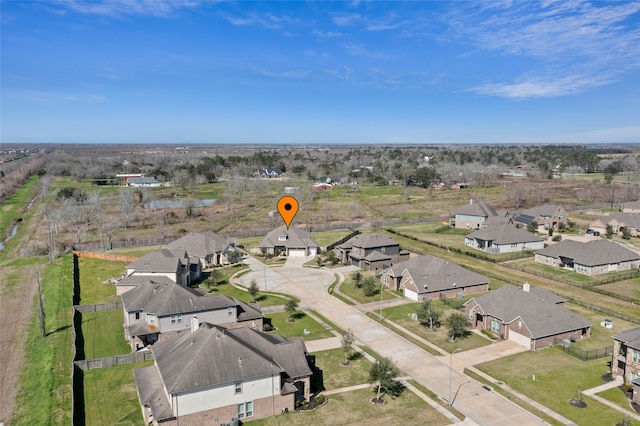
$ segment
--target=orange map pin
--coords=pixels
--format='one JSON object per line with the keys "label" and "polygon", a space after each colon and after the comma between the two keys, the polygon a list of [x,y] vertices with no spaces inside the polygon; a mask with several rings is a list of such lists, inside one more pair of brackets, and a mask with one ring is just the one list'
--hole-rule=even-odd
{"label": "orange map pin", "polygon": [[279,213],[283,219],[288,229],[295,215],[297,214],[299,206],[298,201],[294,197],[290,196],[283,196],[278,202],[277,207]]}

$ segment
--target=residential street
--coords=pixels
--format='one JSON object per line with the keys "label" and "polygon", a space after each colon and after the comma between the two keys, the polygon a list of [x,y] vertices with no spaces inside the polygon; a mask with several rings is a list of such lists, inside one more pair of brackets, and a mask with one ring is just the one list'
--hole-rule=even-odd
{"label": "residential street", "polygon": [[[368,317],[364,313],[328,294],[327,288],[335,279],[334,274],[354,271],[354,267],[344,267],[332,269],[308,268],[287,265],[283,267],[265,268],[263,264],[250,256],[245,261],[253,270],[238,279],[241,284],[247,286],[254,279],[263,289],[266,275],[267,290],[291,294],[302,300],[301,308],[311,308],[344,329],[350,328],[360,344],[366,345],[384,357],[390,357],[402,371],[404,375],[410,376],[445,399],[449,398],[449,379],[450,371],[447,359],[438,359]],[[546,423],[492,391],[484,389],[477,383],[458,371],[462,366],[460,361],[456,360],[452,374],[451,390],[454,395],[459,387],[459,392],[454,402],[454,406],[468,417],[466,424],[471,420],[480,425],[492,426],[533,425],[542,425]]]}

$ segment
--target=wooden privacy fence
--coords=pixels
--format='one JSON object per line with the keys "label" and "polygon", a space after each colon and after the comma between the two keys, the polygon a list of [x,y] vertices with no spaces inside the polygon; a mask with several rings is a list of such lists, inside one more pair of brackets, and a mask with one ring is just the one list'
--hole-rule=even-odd
{"label": "wooden privacy fence", "polygon": [[137,260],[137,257],[114,254],[111,254],[95,252],[81,251],[74,250],[73,253],[77,256],[83,258],[101,259],[102,260],[115,261],[132,262]]}
{"label": "wooden privacy fence", "polygon": [[78,312],[83,313],[94,312],[98,312],[122,309],[123,305],[122,302],[109,302],[105,303],[86,305],[79,305],[73,306]]}
{"label": "wooden privacy fence", "polygon": [[86,360],[80,360],[74,361],[74,365],[83,371],[99,368],[105,368],[129,364],[133,364],[151,360],[155,360],[152,351],[144,351],[129,354]]}

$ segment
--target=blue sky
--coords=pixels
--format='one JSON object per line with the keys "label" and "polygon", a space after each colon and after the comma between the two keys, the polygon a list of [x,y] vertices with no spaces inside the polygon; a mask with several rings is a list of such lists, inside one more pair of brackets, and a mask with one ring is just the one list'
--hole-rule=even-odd
{"label": "blue sky", "polygon": [[138,143],[382,143],[640,143],[640,2],[525,1],[453,2],[336,2],[90,1],[69,0],[65,1],[1,1],[1,142]]}

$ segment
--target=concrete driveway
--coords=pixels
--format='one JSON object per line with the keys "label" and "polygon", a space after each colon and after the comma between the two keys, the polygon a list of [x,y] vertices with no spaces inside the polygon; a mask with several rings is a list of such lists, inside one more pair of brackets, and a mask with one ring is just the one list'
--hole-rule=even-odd
{"label": "concrete driveway", "polygon": [[495,343],[468,351],[459,352],[454,355],[454,367],[460,371],[467,367],[491,361],[515,354],[527,351],[525,347],[509,340],[499,342]]}
{"label": "concrete driveway", "polygon": [[317,268],[283,267],[265,268],[261,262],[249,257],[244,262],[252,267],[252,272],[244,275],[239,279],[245,286],[254,279],[262,288],[264,283],[268,289],[297,296],[302,301],[301,307],[313,309],[343,329],[351,329],[356,339],[356,343],[368,346],[382,356],[391,358],[405,375],[410,376],[443,398],[448,398],[450,386],[454,393],[459,389],[455,402],[455,407],[479,425],[494,426],[540,426],[546,423],[492,391],[487,391],[478,383],[457,371],[450,371],[448,361],[445,363],[416,346],[365,315],[353,306],[348,305],[327,293],[327,287],[333,282],[335,270],[328,270]]}

